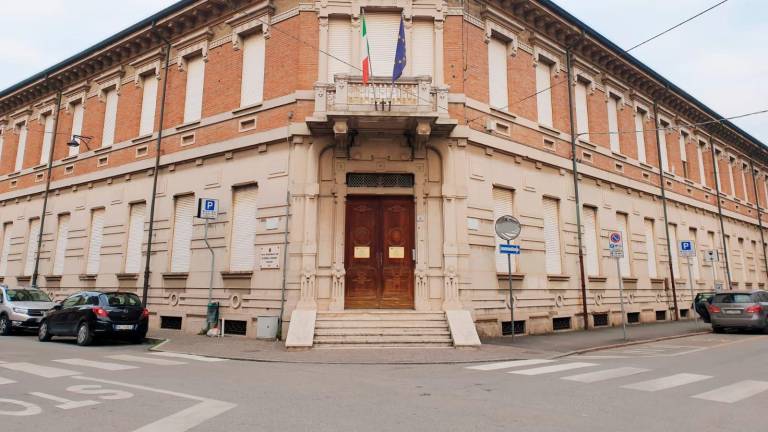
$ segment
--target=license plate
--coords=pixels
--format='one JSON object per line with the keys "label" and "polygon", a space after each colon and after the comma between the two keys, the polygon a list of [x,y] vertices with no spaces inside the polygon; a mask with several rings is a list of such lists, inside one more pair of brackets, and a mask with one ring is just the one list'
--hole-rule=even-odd
{"label": "license plate", "polygon": [[134,325],[116,325],[114,326],[115,330],[132,330],[134,329]]}
{"label": "license plate", "polygon": [[741,314],[741,310],[724,310],[725,314],[735,315],[737,314]]}

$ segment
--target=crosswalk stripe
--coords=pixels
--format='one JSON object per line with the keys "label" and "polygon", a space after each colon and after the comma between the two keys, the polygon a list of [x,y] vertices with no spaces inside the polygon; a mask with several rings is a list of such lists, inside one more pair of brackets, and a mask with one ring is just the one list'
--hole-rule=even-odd
{"label": "crosswalk stripe", "polygon": [[153,355],[166,357],[179,358],[198,361],[205,362],[220,362],[227,361],[227,359],[211,357],[180,353],[170,352],[152,352]]}
{"label": "crosswalk stripe", "polygon": [[137,366],[127,365],[115,363],[94,361],[85,359],[75,358],[65,359],[52,360],[56,362],[76,366],[80,366],[112,371],[129,370],[138,368]]}
{"label": "crosswalk stripe", "polygon": [[511,368],[526,366],[530,366],[539,364],[548,363],[554,362],[554,360],[538,359],[531,359],[527,360],[518,360],[494,363],[480,365],[467,367],[465,368],[472,370],[488,371]]}
{"label": "crosswalk stripe", "polygon": [[595,366],[595,363],[575,362],[573,363],[569,363],[557,365],[540,367],[538,368],[527,369],[507,372],[507,373],[514,374],[526,375],[531,376],[558,372],[587,367]]}
{"label": "crosswalk stripe", "polygon": [[648,371],[648,369],[629,367],[622,367],[611,369],[569,376],[560,378],[566,380],[584,383],[590,383],[623,377],[634,375]]}
{"label": "crosswalk stripe", "polygon": [[169,360],[157,358],[136,356],[132,355],[113,355],[111,356],[107,356],[108,358],[120,361],[143,363],[154,365],[164,366],[177,365],[183,365],[188,363],[182,362]]}
{"label": "crosswalk stripe", "polygon": [[16,381],[8,379],[1,377],[0,378],[0,385],[7,384],[11,384],[16,383]]}
{"label": "crosswalk stripe", "polygon": [[623,386],[621,388],[652,392],[676,387],[693,383],[712,378],[711,376],[686,373],[681,373],[652,380],[640,382]]}
{"label": "crosswalk stripe", "polygon": [[768,390],[768,382],[753,380],[746,380],[718,388],[711,391],[692,396],[693,398],[726,403],[734,403]]}
{"label": "crosswalk stripe", "polygon": [[19,362],[21,363],[12,363],[0,364],[0,367],[7,369],[39,376],[45,378],[56,378],[81,374],[75,371],[45,366],[36,365],[31,363]]}

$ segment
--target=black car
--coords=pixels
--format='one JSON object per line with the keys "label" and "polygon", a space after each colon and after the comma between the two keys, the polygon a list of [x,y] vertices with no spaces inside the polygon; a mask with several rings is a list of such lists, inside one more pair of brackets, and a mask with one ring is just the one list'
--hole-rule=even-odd
{"label": "black car", "polygon": [[80,292],[69,297],[48,311],[40,324],[38,335],[39,340],[44,342],[50,340],[52,336],[76,336],[77,344],[83,346],[91,344],[96,337],[113,337],[130,340],[135,343],[140,343],[145,339],[148,328],[148,310],[143,307],[139,297],[132,293],[118,292]]}
{"label": "black car", "polygon": [[705,323],[710,323],[710,316],[708,307],[712,300],[716,292],[702,292],[695,295],[693,305],[694,309],[702,318]]}

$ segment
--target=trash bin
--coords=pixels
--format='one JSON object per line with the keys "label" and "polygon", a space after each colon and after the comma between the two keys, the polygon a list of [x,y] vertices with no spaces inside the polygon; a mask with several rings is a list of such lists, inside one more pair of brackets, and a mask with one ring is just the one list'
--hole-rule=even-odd
{"label": "trash bin", "polygon": [[275,339],[277,335],[278,321],[278,317],[274,316],[257,316],[257,333],[256,335],[257,339]]}
{"label": "trash bin", "polygon": [[210,328],[217,324],[219,317],[219,302],[212,302],[207,305],[207,322]]}

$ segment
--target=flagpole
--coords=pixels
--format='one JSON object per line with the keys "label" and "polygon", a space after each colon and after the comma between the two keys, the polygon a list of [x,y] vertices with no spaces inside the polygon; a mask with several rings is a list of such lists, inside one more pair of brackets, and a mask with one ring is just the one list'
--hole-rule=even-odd
{"label": "flagpole", "polygon": [[[363,18],[363,22],[362,29],[365,33],[364,41],[365,45],[363,48],[368,58],[368,62],[367,71],[363,71],[363,76],[367,72],[370,78],[370,84],[373,90],[374,104],[375,108],[378,109],[378,101],[375,83],[374,82],[373,70],[372,65],[372,58],[370,52],[367,35],[367,24],[365,19],[365,15],[364,8],[361,7],[361,13]],[[361,65],[364,67],[366,65]]]}

